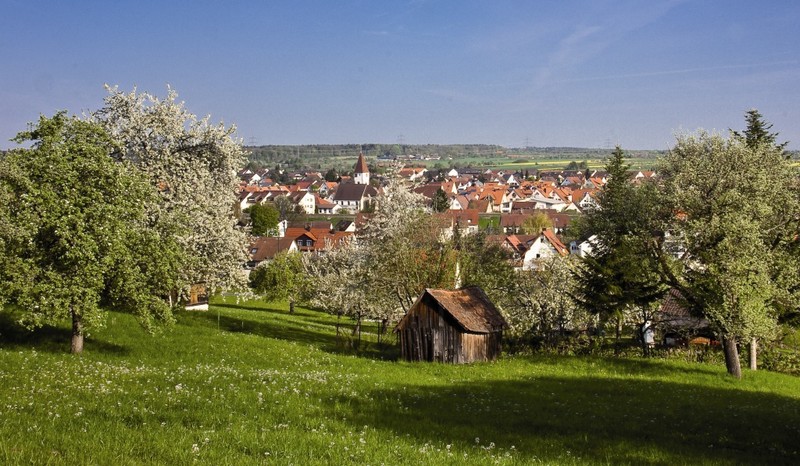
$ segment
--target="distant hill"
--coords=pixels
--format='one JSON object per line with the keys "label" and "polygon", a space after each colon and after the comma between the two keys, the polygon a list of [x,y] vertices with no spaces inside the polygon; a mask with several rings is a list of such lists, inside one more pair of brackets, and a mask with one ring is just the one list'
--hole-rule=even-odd
{"label": "distant hill", "polygon": [[[420,161],[431,160],[449,161],[440,165],[466,165],[481,161],[480,165],[485,165],[494,159],[502,159],[506,161],[516,159],[540,160],[545,159],[570,160],[603,159],[610,155],[611,149],[564,147],[545,147],[507,148],[499,145],[457,144],[442,145],[436,144],[415,145],[409,144],[351,144],[331,145],[316,144],[312,145],[277,145],[245,146],[251,166],[272,167],[276,165],[289,169],[309,169],[348,168],[361,152],[370,160],[391,160],[395,158]],[[657,158],[664,151],[630,151],[629,155],[634,158]]]}
{"label": "distant hill", "polygon": [[[407,160],[412,164],[432,166],[439,168],[453,167],[478,166],[482,167],[504,165],[510,162],[522,163],[529,162],[533,166],[535,162],[545,160],[582,161],[586,160],[595,161],[594,166],[609,157],[613,148],[541,147],[509,148],[497,145],[471,144],[426,144],[422,145],[408,144],[372,144],[329,144],[244,146],[248,153],[248,160],[251,167],[274,167],[279,164],[283,169],[295,170],[308,169],[325,170],[332,168],[346,171],[351,169],[359,153],[363,152],[369,162],[396,159]],[[666,150],[628,150],[623,147],[628,158],[641,160],[645,166],[652,164],[654,160],[666,154]],[[790,151],[792,158],[800,158],[800,151]]]}

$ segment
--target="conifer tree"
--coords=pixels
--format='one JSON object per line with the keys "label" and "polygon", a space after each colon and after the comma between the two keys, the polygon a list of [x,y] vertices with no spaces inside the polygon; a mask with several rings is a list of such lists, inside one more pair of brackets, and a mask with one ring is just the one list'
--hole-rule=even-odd
{"label": "conifer tree", "polygon": [[644,309],[663,295],[665,288],[657,273],[657,265],[646,247],[652,236],[653,220],[658,218],[655,192],[652,186],[648,184],[636,187],[630,183],[628,176],[629,165],[624,161],[624,152],[617,146],[605,167],[611,178],[598,198],[599,208],[588,211],[579,227],[584,237],[594,236],[592,254],[584,258],[575,273],[579,285],[575,300],[589,311],[606,319],[615,319],[618,341],[624,314]]}

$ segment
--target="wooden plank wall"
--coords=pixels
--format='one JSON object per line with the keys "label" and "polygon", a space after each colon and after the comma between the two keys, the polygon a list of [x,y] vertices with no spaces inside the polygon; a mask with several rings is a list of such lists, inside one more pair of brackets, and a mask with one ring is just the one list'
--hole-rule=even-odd
{"label": "wooden plank wall", "polygon": [[412,314],[404,327],[398,331],[402,358],[409,361],[420,361],[458,363],[493,360],[499,356],[501,333],[487,334],[475,334],[463,333],[444,318],[436,303],[425,300],[411,310]]}

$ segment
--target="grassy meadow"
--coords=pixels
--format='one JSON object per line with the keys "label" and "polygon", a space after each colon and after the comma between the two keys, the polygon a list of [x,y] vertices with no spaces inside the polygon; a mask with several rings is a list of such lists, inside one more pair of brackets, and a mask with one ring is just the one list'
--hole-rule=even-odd
{"label": "grassy meadow", "polygon": [[180,312],[177,326],[153,336],[144,333],[131,316],[110,312],[107,327],[91,333],[83,356],[70,356],[68,327],[48,327],[31,334],[16,326],[11,315],[0,312],[0,464],[431,464],[667,464],[765,464],[800,464],[800,378],[765,372],[746,372],[741,382],[727,376],[723,367],[661,360],[584,358],[540,355],[505,357],[499,362],[458,366],[394,361],[397,353],[392,344],[379,344],[368,334],[356,355],[347,336],[336,337],[336,317],[300,308],[291,316],[284,305],[249,302],[218,301],[208,312]]}

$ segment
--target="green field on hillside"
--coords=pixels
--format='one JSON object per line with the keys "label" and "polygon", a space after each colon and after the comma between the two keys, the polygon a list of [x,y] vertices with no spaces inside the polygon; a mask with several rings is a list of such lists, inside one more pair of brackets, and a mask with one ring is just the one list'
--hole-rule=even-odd
{"label": "green field on hillside", "polygon": [[[447,169],[455,167],[457,169],[465,167],[485,169],[520,171],[528,170],[532,172],[536,170],[547,171],[564,170],[573,161],[579,163],[585,161],[590,169],[604,170],[606,163],[605,159],[547,159],[502,157],[465,157],[452,160],[412,160],[404,162],[408,166],[424,166],[429,169]],[[658,161],[654,158],[631,158],[626,161],[631,165],[631,169],[652,169]],[[339,164],[346,167],[348,163]],[[354,158],[351,165],[355,163]]]}
{"label": "green field on hillside", "polygon": [[70,356],[68,327],[47,327],[31,334],[15,325],[11,314],[0,312],[0,463],[5,464],[383,464],[677,464],[800,464],[800,378],[775,373],[747,371],[740,382],[727,376],[722,366],[656,360],[553,356],[507,356],[495,363],[458,365],[394,362],[397,352],[392,344],[378,344],[374,334],[366,334],[358,353],[345,325],[337,338],[335,317],[301,308],[292,316],[282,304],[216,302],[208,312],[180,312],[175,327],[153,336],[144,333],[131,316],[110,312],[107,327],[89,335],[83,357]]}

